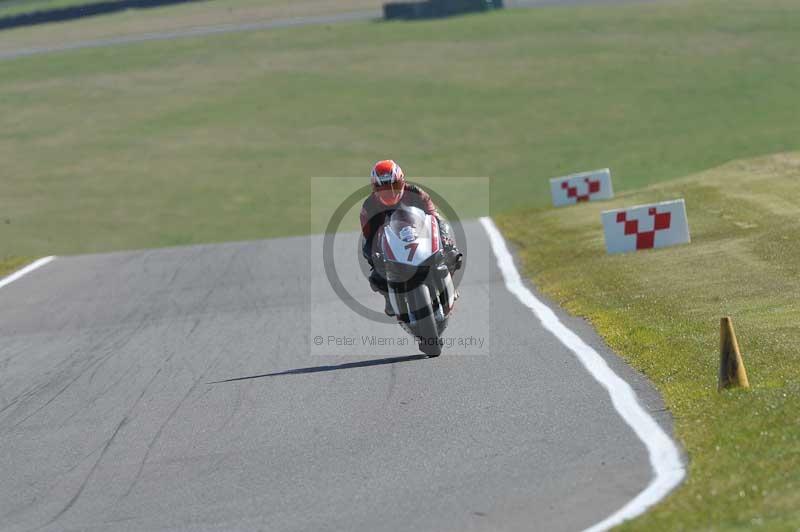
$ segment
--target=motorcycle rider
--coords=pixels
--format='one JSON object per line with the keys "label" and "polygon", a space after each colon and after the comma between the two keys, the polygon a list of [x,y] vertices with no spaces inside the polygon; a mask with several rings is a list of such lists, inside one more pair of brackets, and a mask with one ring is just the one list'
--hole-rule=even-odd
{"label": "motorcycle rider", "polygon": [[376,268],[374,259],[381,254],[374,248],[374,237],[394,210],[402,206],[416,207],[437,218],[443,250],[445,254],[445,261],[451,273],[459,269],[462,263],[462,255],[458,250],[449,225],[440,215],[429,194],[416,185],[406,182],[402,169],[392,160],[380,160],[373,166],[371,174],[372,193],[363,203],[360,215],[361,228],[364,239],[362,253],[372,268],[369,278],[370,285],[374,291],[378,291],[385,297],[385,313],[389,316],[395,316],[389,297],[387,282],[383,274]]}

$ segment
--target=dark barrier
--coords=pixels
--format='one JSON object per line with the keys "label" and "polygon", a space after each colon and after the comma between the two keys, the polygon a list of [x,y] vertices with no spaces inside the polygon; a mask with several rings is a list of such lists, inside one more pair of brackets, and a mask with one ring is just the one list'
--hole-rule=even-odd
{"label": "dark barrier", "polygon": [[142,9],[158,7],[176,4],[195,2],[204,0],[115,0],[47,10],[37,11],[31,13],[9,16],[0,18],[0,30],[22,27],[54,22],[61,22],[86,17],[113,13],[130,9]]}
{"label": "dark barrier", "polygon": [[384,18],[388,20],[393,19],[402,19],[406,20],[426,18],[430,18],[434,15],[432,15],[430,2],[397,2],[384,4]]}
{"label": "dark barrier", "polygon": [[395,2],[384,4],[384,18],[388,20],[395,19],[408,20],[443,17],[502,8],[504,0],[427,0],[415,2]]}

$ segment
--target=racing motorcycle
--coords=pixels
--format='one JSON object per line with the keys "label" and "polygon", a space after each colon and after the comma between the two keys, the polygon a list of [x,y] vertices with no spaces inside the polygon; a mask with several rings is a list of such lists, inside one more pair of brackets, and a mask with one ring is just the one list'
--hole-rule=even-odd
{"label": "racing motorcycle", "polygon": [[445,330],[457,296],[452,275],[453,271],[460,266],[461,255],[454,256],[455,251],[444,249],[441,240],[437,218],[416,207],[402,206],[394,211],[380,231],[376,264],[380,267],[387,282],[389,298],[398,321],[403,328],[417,339],[420,351],[431,357],[440,356],[443,344],[442,334]]}

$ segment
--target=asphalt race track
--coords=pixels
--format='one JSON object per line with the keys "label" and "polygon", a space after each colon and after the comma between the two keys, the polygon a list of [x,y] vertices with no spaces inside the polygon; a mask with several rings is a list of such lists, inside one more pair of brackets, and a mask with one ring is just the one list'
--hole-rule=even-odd
{"label": "asphalt race track", "polygon": [[[469,258],[449,338],[486,336],[483,348],[451,347],[438,359],[418,358],[415,346],[314,346],[314,336],[382,335],[404,337],[397,325],[373,323],[350,310],[331,290],[317,258],[321,236],[60,258],[0,289],[0,530],[191,530],[350,531],[579,530],[605,519],[641,491],[653,477],[646,448],[614,410],[607,392],[505,287],[482,226],[467,222]],[[562,320],[598,351],[636,391],[642,405],[669,431],[671,425],[653,388],[606,349],[586,325],[557,311]],[[372,293],[356,267],[338,271],[354,299],[380,310],[383,299]],[[354,233],[337,236],[336,255],[350,261],[358,245]]]}

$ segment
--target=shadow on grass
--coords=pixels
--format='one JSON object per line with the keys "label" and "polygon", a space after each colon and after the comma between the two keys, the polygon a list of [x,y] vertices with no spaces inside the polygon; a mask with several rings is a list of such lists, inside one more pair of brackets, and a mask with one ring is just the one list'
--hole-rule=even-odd
{"label": "shadow on grass", "polygon": [[269,377],[335,371],[339,370],[407,362],[426,359],[426,355],[415,355],[411,356],[395,357],[379,359],[373,359],[336,365],[331,365],[310,367],[293,369],[279,372],[239,377],[218,381],[211,382],[207,384],[216,384]]}
{"label": "shadow on grass", "polygon": [[54,9],[44,10],[4,17],[0,17],[0,31],[16,28],[56,22],[60,22],[94,16],[103,15],[124,11],[130,9],[147,9],[178,4],[200,2],[206,0],[110,0],[106,1]]}

